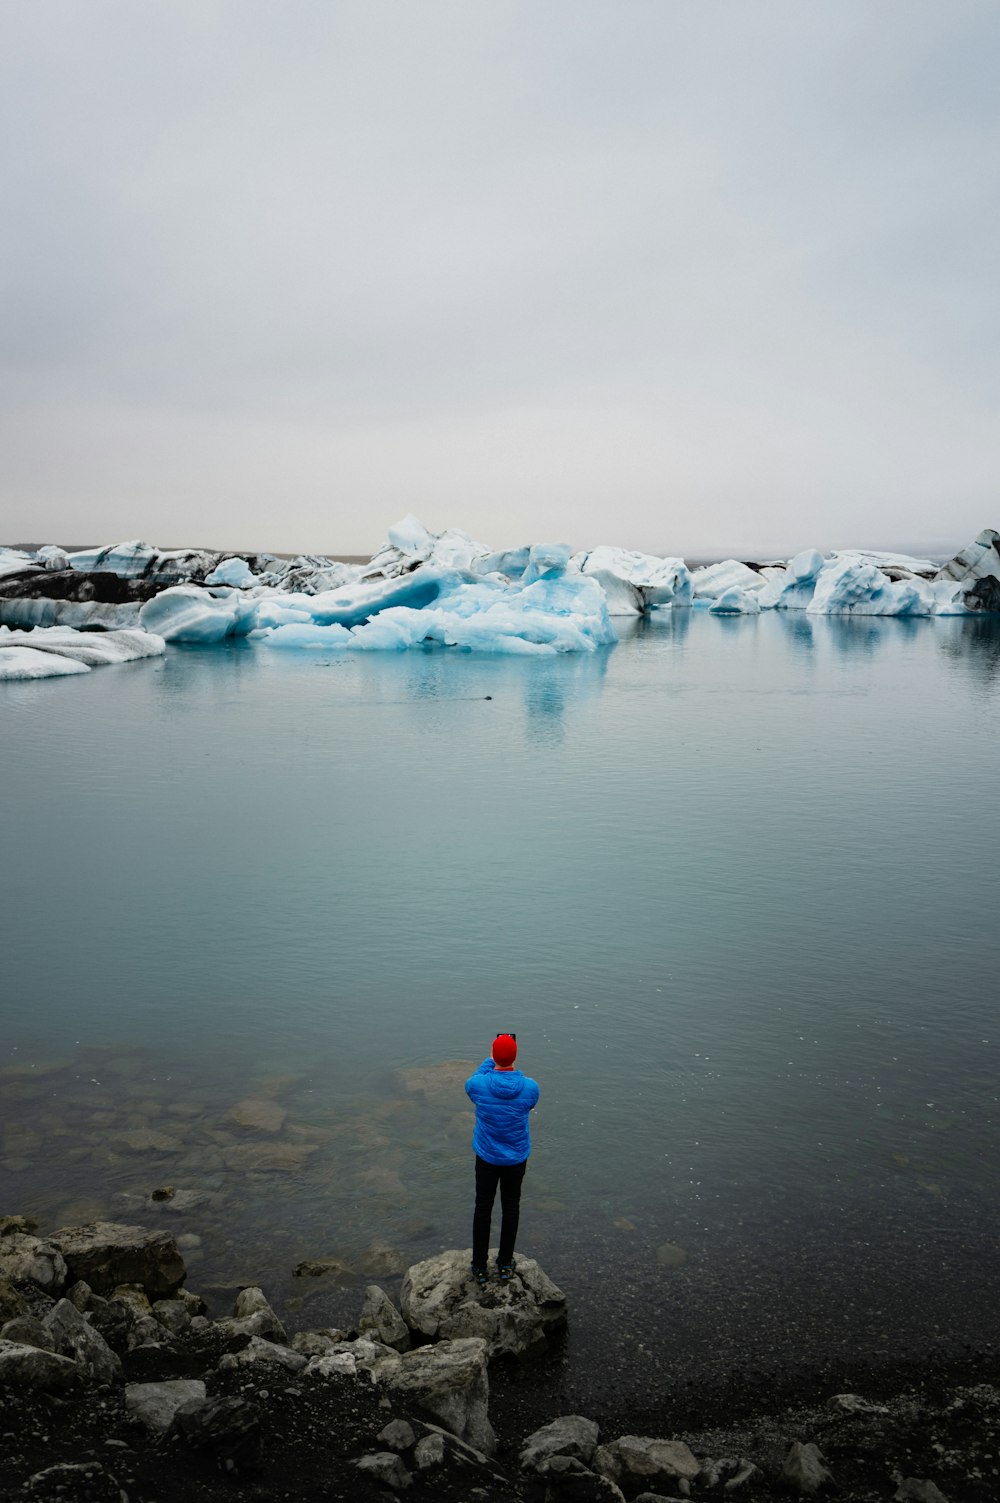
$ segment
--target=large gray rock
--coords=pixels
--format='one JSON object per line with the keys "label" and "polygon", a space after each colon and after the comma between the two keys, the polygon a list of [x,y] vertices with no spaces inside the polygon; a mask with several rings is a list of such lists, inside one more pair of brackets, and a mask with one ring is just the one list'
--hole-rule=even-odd
{"label": "large gray rock", "polygon": [[791,1445],[783,1466],[782,1477],[788,1486],[805,1496],[813,1496],[823,1488],[833,1483],[833,1477],[823,1464],[823,1457],[816,1443],[801,1443],[796,1441]]}
{"label": "large gray rock", "polygon": [[49,1392],[59,1391],[80,1382],[81,1371],[74,1362],[63,1356],[32,1346],[0,1339],[0,1386],[37,1388]]}
{"label": "large gray rock", "polygon": [[9,1341],[50,1351],[56,1351],[55,1342],[51,1333],[36,1317],[28,1315],[6,1321],[0,1328],[0,1338]]}
{"label": "large gray rock", "polygon": [[0,1277],[0,1324],[13,1319],[27,1317],[30,1313],[30,1307],[19,1292],[5,1277]]}
{"label": "large gray rock", "polygon": [[140,1284],[147,1295],[158,1299],[171,1297],[182,1284],[186,1275],[185,1265],[174,1238],[164,1231],[151,1231],[140,1227],[115,1223],[96,1222],[63,1229],[53,1234],[51,1241],[62,1253],[71,1281],[84,1280],[96,1294],[109,1293],[121,1284]]}
{"label": "large gray rock", "polygon": [[905,1478],[894,1495],[894,1503],[948,1503],[947,1499],[934,1482],[928,1479]]}
{"label": "large gray rock", "polygon": [[367,1285],[358,1328],[362,1334],[369,1334],[376,1340],[400,1352],[409,1350],[411,1343],[407,1325],[385,1292],[376,1285]]}
{"label": "large gray rock", "polygon": [[625,1491],[648,1490],[667,1484],[672,1486],[681,1479],[694,1480],[702,1467],[688,1446],[682,1441],[627,1435],[595,1450],[591,1460],[593,1471],[608,1478]]}
{"label": "large gray rock", "polygon": [[51,1334],[57,1352],[73,1361],[97,1384],[114,1382],[121,1376],[121,1362],[100,1333],[87,1320],[70,1300],[63,1298],[44,1317],[43,1324]]}
{"label": "large gray rock", "polygon": [[487,1455],[492,1455],[496,1447],[496,1437],[488,1417],[487,1347],[485,1341],[470,1338],[445,1340],[434,1346],[423,1347],[400,1356],[396,1362],[386,1365],[378,1374],[379,1380],[399,1405],[435,1420],[454,1435]]}
{"label": "large gray rock", "polygon": [[12,1232],[0,1238],[0,1275],[4,1280],[30,1282],[51,1295],[59,1295],[67,1279],[67,1265],[61,1252],[52,1239],[43,1239],[21,1232]]}
{"label": "large gray rock", "polygon": [[471,1250],[450,1250],[410,1267],[401,1287],[402,1314],[409,1327],[434,1340],[476,1337],[486,1342],[490,1358],[502,1352],[518,1356],[544,1349],[549,1335],[566,1321],[566,1298],[535,1260],[518,1255],[515,1261],[515,1276],[508,1284],[492,1283],[487,1291],[481,1291],[470,1273]]}
{"label": "large gray rock", "polygon": [[50,1503],[54,1500],[85,1500],[89,1503],[120,1503],[127,1496],[114,1477],[96,1460],[77,1463],[58,1463],[33,1474],[24,1486],[24,1494],[43,1503]]}
{"label": "large gray rock", "polygon": [[259,1337],[266,1341],[287,1344],[288,1339],[285,1329],[270,1305],[260,1287],[252,1286],[240,1290],[234,1304],[233,1317],[216,1323],[218,1332],[230,1337],[240,1336]]}
{"label": "large gray rock", "polygon": [[599,1428],[595,1421],[576,1415],[567,1415],[559,1417],[537,1430],[525,1440],[520,1455],[520,1464],[523,1469],[538,1470],[542,1463],[557,1455],[576,1458],[589,1467],[598,1442]]}
{"label": "large gray rock", "polygon": [[398,1455],[393,1452],[378,1452],[361,1457],[355,1464],[358,1469],[381,1484],[396,1491],[404,1490],[412,1484],[412,1477]]}
{"label": "large gray rock", "polygon": [[616,1483],[607,1477],[591,1472],[577,1458],[557,1455],[550,1458],[541,1464],[539,1472],[545,1483],[544,1503],[625,1503],[625,1496]]}
{"label": "large gray rock", "polygon": [[230,1463],[237,1468],[254,1464],[260,1457],[260,1422],[258,1412],[247,1400],[237,1397],[214,1397],[203,1401],[196,1398],[181,1405],[175,1413],[172,1429],[190,1448],[212,1455],[221,1463]]}
{"label": "large gray rock", "polygon": [[125,1390],[125,1407],[128,1415],[154,1434],[165,1435],[171,1427],[178,1410],[183,1406],[195,1400],[202,1402],[206,1399],[206,1386],[201,1380],[178,1379],[158,1382],[128,1384]]}
{"label": "large gray rock", "polygon": [[279,1366],[290,1372],[302,1372],[307,1366],[307,1359],[287,1346],[276,1344],[254,1335],[244,1348],[236,1353],[227,1353],[219,1360],[219,1368],[225,1370],[265,1363]]}

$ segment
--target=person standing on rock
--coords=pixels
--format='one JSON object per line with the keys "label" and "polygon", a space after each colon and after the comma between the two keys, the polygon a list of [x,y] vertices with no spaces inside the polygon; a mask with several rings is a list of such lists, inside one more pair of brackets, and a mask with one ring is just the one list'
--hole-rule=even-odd
{"label": "person standing on rock", "polygon": [[465,1090],[477,1109],[474,1135],[476,1195],[473,1228],[472,1272],[481,1289],[487,1286],[490,1231],[493,1207],[498,1185],[501,1198],[501,1229],[496,1270],[501,1282],[509,1282],[514,1272],[514,1249],[518,1226],[521,1188],[531,1147],[528,1119],[540,1096],[538,1084],[514,1066],[517,1053],[516,1034],[497,1034],[492,1046],[491,1055],[465,1083]]}

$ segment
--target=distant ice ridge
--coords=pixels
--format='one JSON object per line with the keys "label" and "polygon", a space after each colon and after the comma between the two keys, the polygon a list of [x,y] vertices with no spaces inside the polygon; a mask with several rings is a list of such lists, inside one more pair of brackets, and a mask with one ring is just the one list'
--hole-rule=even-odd
{"label": "distant ice ridge", "polygon": [[36,628],[29,631],[14,631],[0,625],[0,680],[27,680],[86,673],[93,668],[163,654],[167,645],[162,637],[137,629],[129,629],[99,633],[77,631],[67,627]]}
{"label": "distant ice ridge", "polygon": [[400,650],[426,643],[501,653],[590,652],[617,640],[611,618],[690,606],[721,616],[746,616],[777,608],[829,615],[929,616],[1000,610],[1000,534],[989,528],[941,569],[929,560],[885,552],[804,550],[786,562],[755,563],[729,559],[691,571],[683,560],[607,546],[575,553],[565,544],[534,544],[497,552],[457,528],[435,534],[409,515],[389,530],[387,541],[367,563],[354,565],[311,554],[283,560],[271,554],[234,555],[195,549],[161,550],[140,540],[67,555],[52,546],[30,553],[0,549],[0,621],[19,626],[141,627],[168,640],[210,643],[246,635],[269,647],[333,650]]}

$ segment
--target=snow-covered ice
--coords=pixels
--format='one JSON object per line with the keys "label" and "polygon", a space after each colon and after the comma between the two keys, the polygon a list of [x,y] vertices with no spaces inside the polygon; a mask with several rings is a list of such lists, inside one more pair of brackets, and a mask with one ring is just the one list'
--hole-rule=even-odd
{"label": "snow-covered ice", "polygon": [[40,628],[23,631],[0,627],[0,680],[32,679],[88,672],[91,668],[110,665],[163,654],[166,645],[162,637],[136,629],[86,634],[66,627]]}

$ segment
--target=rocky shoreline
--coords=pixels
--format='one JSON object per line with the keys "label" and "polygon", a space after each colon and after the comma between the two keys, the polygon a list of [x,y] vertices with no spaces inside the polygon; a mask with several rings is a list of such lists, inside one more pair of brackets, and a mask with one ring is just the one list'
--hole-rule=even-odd
{"label": "rocky shoreline", "polygon": [[931,1370],[876,1374],[866,1393],[784,1395],[784,1401],[750,1382],[720,1405],[692,1391],[656,1401],[630,1425],[622,1416],[566,1414],[559,1406],[559,1343],[568,1315],[566,1298],[535,1261],[519,1255],[515,1279],[482,1293],[468,1276],[468,1251],[454,1249],[413,1266],[404,1277],[397,1307],[383,1288],[368,1285],[356,1328],[287,1331],[259,1286],[241,1288],[230,1315],[210,1320],[204,1300],[186,1288],[186,1269],[178,1245],[166,1231],[95,1222],[42,1234],[27,1217],[0,1218],[0,1497],[104,1503],[183,1503],[220,1498],[372,1499],[390,1496],[540,1503],[730,1497],[751,1499],[809,1497],[930,1503],[995,1499],[1000,1485],[1000,1374],[989,1352]]}

